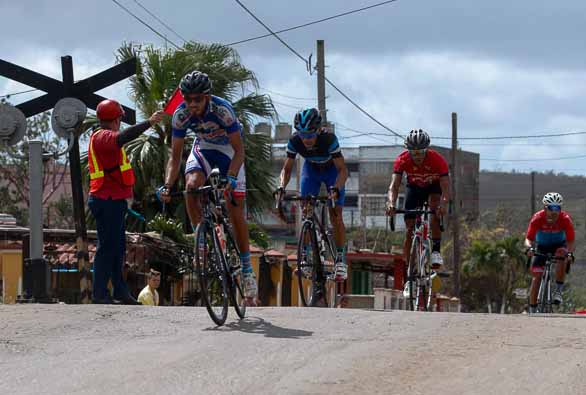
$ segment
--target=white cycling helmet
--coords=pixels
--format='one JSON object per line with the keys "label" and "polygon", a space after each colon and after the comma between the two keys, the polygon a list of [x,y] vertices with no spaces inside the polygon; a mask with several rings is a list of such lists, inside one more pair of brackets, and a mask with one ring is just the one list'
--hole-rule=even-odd
{"label": "white cycling helmet", "polygon": [[563,199],[562,195],[556,192],[549,192],[544,195],[544,196],[542,201],[544,205],[557,205],[561,206],[563,203]]}

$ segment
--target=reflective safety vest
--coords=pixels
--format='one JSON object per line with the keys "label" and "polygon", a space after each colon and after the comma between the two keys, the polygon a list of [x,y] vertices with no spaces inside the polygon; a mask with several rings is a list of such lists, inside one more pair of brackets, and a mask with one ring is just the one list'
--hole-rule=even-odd
{"label": "reflective safety vest", "polygon": [[126,186],[130,186],[134,185],[135,179],[134,173],[131,165],[127,158],[124,148],[120,148],[119,166],[112,168],[104,169],[94,151],[93,144],[94,137],[104,129],[99,129],[91,134],[88,151],[88,162],[90,178],[90,193],[95,193],[103,186],[105,175],[119,169],[121,174],[122,183]]}

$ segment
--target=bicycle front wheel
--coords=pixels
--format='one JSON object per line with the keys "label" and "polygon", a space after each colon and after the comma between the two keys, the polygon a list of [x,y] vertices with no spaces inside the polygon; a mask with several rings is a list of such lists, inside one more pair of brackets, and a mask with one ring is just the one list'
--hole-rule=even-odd
{"label": "bicycle front wheel", "polygon": [[427,243],[427,248],[423,248],[423,252],[421,255],[420,272],[419,291],[421,298],[421,303],[423,311],[431,311],[432,309],[431,303],[432,295],[432,284],[431,273],[432,275],[430,256],[429,251],[431,251],[431,246],[428,239],[424,242]]}
{"label": "bicycle front wheel", "polygon": [[[297,268],[296,272],[298,281],[300,299],[304,307],[315,304],[316,300],[312,300],[319,292],[323,298],[323,302],[327,306],[325,291],[325,278],[323,272],[322,264],[314,227],[310,222],[304,222],[299,238],[297,254]],[[308,279],[310,282],[310,286],[306,287]]]}
{"label": "bicycle front wheel", "polygon": [[552,303],[551,280],[551,272],[546,268],[542,276],[538,296],[538,311],[541,313],[552,313]]}
{"label": "bicycle front wheel", "polygon": [[406,289],[404,291],[404,297],[407,298],[407,309],[411,311],[415,311],[419,308],[418,297],[418,288],[419,266],[421,257],[420,250],[420,240],[417,236],[412,242],[407,273]]}
{"label": "bicycle front wheel", "polygon": [[219,326],[223,325],[227,319],[228,307],[228,301],[227,278],[222,257],[222,252],[214,229],[208,222],[204,221],[197,226],[196,233],[196,246],[195,250],[197,270],[201,288],[202,296],[211,319]]}

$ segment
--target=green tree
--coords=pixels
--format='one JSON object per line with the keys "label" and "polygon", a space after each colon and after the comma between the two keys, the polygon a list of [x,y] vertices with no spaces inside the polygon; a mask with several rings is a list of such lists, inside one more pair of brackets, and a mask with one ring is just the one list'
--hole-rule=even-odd
{"label": "green tree", "polygon": [[520,236],[507,235],[503,229],[490,230],[484,229],[477,229],[472,231],[469,237],[472,241],[465,250],[462,271],[462,296],[463,302],[470,310],[482,310],[485,305],[490,312],[493,306],[497,306],[501,313],[508,312],[514,305],[515,301],[514,288],[526,287],[528,283],[527,271],[525,266],[526,260],[522,247],[522,240]]}
{"label": "green tree", "polygon": [[[130,96],[135,101],[139,113],[145,118],[162,107],[171,97],[183,76],[188,72],[196,69],[208,73],[213,83],[213,94],[223,97],[232,103],[238,118],[244,129],[246,156],[247,186],[249,190],[247,197],[248,210],[254,215],[258,214],[270,204],[273,186],[270,171],[270,140],[267,136],[251,134],[253,121],[257,118],[271,118],[276,114],[269,96],[256,94],[258,84],[254,73],[242,64],[235,49],[216,44],[186,43],[181,50],[156,48],[149,45],[124,44],[118,51],[118,60],[122,62],[134,56],[138,59],[137,75],[130,79]],[[162,125],[154,126],[154,132],[145,134],[127,145],[127,152],[136,174],[135,194],[140,200],[140,207],[147,220],[152,218],[161,209],[154,196],[155,189],[163,183],[164,170],[169,154],[171,134],[170,117]],[[185,219],[185,210],[182,202],[170,207],[176,217]],[[185,146],[184,156],[185,160],[189,154],[194,135],[188,135]],[[183,180],[179,181],[179,187],[183,187]]]}

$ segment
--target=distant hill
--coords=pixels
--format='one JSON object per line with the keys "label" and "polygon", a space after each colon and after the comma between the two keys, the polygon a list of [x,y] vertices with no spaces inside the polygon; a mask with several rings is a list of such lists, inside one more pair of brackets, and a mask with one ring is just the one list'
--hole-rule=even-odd
{"label": "distant hill", "polygon": [[[530,173],[512,173],[480,171],[480,210],[494,209],[498,203],[519,207],[530,207],[531,179]],[[580,214],[584,217],[586,208],[586,177],[551,173],[536,173],[535,180],[536,208],[540,206],[542,197],[546,192],[555,191],[561,193],[571,209],[578,209]],[[579,213],[571,213],[577,215]]]}

